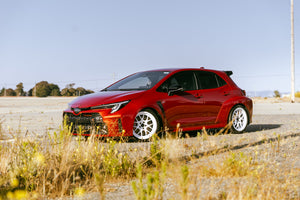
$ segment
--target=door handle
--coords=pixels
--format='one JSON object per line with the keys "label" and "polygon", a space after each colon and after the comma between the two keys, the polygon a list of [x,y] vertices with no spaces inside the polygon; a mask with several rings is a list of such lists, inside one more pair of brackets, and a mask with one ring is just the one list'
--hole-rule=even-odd
{"label": "door handle", "polygon": [[194,96],[197,98],[203,98],[203,95],[198,93],[197,92]]}
{"label": "door handle", "polygon": [[222,93],[225,95],[223,96],[226,96],[231,95],[229,94],[231,93],[227,92]]}

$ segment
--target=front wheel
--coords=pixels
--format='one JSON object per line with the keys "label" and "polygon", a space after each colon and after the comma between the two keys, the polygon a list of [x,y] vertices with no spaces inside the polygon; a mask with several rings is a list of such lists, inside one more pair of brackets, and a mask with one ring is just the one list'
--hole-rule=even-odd
{"label": "front wheel", "polygon": [[236,106],[231,110],[228,121],[229,123],[233,123],[231,125],[231,131],[234,133],[241,133],[245,130],[247,125],[248,125],[248,117],[247,112],[243,106],[239,105],[237,106]]}
{"label": "front wheel", "polygon": [[158,130],[160,126],[159,121],[156,116],[152,111],[144,110],[146,111],[140,111],[136,116],[134,121],[133,130],[133,136],[141,140],[146,140],[152,137]]}

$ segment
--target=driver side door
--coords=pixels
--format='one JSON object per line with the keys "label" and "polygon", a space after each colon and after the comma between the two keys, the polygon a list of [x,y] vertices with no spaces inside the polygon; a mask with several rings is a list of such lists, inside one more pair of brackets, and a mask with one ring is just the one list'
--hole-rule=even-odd
{"label": "driver side door", "polygon": [[[202,117],[198,114],[201,113],[201,105],[203,105],[203,100],[201,95],[198,90],[198,87],[195,74],[193,71],[185,71],[176,73],[172,76],[162,84],[158,90],[164,92],[161,102],[160,102],[164,110],[166,122],[166,126],[171,129],[175,129],[178,123],[182,128],[186,127],[197,126]],[[173,92],[169,91],[171,87],[172,88],[177,88],[177,90]]]}

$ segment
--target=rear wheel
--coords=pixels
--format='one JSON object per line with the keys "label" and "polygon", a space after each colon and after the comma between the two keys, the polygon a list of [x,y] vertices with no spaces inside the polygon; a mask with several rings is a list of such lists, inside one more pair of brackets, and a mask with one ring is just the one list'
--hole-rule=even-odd
{"label": "rear wheel", "polygon": [[143,110],[145,111],[140,111],[136,116],[134,121],[133,130],[133,136],[141,140],[146,140],[150,138],[159,130],[160,126],[160,125],[159,121],[157,117],[152,111],[148,110]]}
{"label": "rear wheel", "polygon": [[248,117],[247,112],[243,106],[239,105],[237,105],[231,110],[228,121],[229,123],[233,123],[231,125],[231,131],[234,133],[241,133],[245,130],[247,125],[248,125]]}

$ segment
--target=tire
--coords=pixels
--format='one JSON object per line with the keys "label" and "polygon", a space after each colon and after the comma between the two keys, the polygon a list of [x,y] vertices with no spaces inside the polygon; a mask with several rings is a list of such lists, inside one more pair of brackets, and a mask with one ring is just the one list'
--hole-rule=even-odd
{"label": "tire", "polygon": [[232,133],[242,133],[246,128],[248,124],[248,116],[247,112],[243,106],[239,105],[236,105],[231,111],[228,119],[228,123],[232,123],[230,128]]}
{"label": "tire", "polygon": [[147,140],[151,138],[154,134],[156,134],[160,127],[160,123],[157,117],[152,111],[148,110],[143,110],[138,113],[135,118],[133,128],[133,136],[138,139],[141,140]]}

